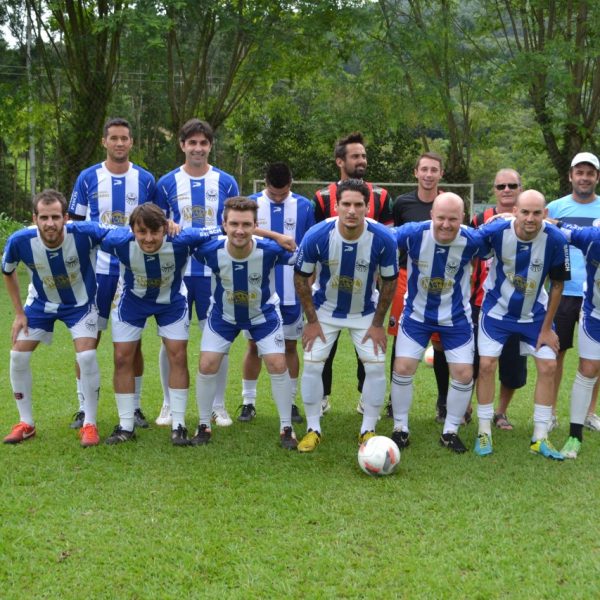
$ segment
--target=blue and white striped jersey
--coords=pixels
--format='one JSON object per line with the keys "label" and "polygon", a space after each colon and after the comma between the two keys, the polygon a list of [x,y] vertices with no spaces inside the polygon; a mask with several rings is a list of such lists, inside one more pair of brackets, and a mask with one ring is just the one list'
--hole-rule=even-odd
{"label": "blue and white striped jersey", "polygon": [[[113,174],[108,170],[103,162],[83,170],[78,177],[71,196],[68,213],[84,217],[90,221],[110,225],[124,226],[128,224],[129,216],[138,205],[152,200],[155,188],[155,181],[153,175],[139,166],[131,163],[127,173],[119,175]],[[100,274],[119,275],[119,262],[100,250],[97,261],[96,272]]]}
{"label": "blue and white striped jersey", "polygon": [[395,279],[398,273],[397,245],[390,229],[369,219],[365,221],[364,231],[358,239],[350,241],[344,239],[339,232],[337,216],[316,225],[309,230],[302,241],[295,266],[296,271],[305,275],[310,275],[316,271],[316,277],[313,301],[316,308],[335,318],[348,318],[364,316],[375,312],[377,298],[376,277],[378,273],[385,279]]}
{"label": "blue and white striped jersey", "polygon": [[[210,165],[208,172],[202,177],[194,178],[187,174],[182,166],[161,177],[157,184],[154,200],[165,212],[167,216],[184,228],[191,227],[215,227],[221,225],[224,204],[227,199],[239,195],[239,189],[236,181],[232,176]],[[193,260],[184,274],[210,276],[210,271]]]}
{"label": "blue and white striped jersey", "polygon": [[[313,203],[304,197],[291,192],[286,199],[281,202],[272,202],[264,191],[253,195],[249,198],[256,200],[258,205],[257,221],[260,228],[292,236],[299,245],[308,229],[315,224]],[[275,288],[282,305],[294,305],[298,303],[293,280],[293,265],[276,265],[275,270]]]}
{"label": "blue and white striped jersey", "polygon": [[285,250],[273,241],[260,238],[253,238],[254,247],[248,257],[241,259],[232,257],[227,249],[227,238],[223,237],[205,244],[194,253],[194,257],[200,262],[210,268],[213,274],[212,289],[213,303],[210,310],[227,322],[237,325],[241,329],[246,329],[251,326],[263,323],[275,312],[278,299],[274,292],[273,269],[276,264],[290,264],[296,256]]}
{"label": "blue and white striped jersey", "polygon": [[585,260],[586,277],[583,288],[584,292],[583,311],[585,315],[600,320],[600,228],[594,227],[579,227],[568,224],[563,224],[561,230],[566,236],[570,244],[580,250]]}
{"label": "blue and white striped jersey", "polygon": [[408,223],[393,230],[399,248],[407,252],[407,287],[403,317],[412,319],[419,322],[443,326],[453,326],[466,319],[470,321],[471,261],[474,256],[485,256],[489,250],[482,233],[462,225],[455,240],[447,244],[438,243],[434,237],[433,225],[431,221],[415,223]]}
{"label": "blue and white striped jersey", "polygon": [[219,228],[198,228],[192,227],[181,231],[176,237],[166,236],[160,249],[154,253],[145,253],[138,244],[132,231],[127,228],[120,228],[107,235],[101,245],[102,249],[118,259],[124,268],[122,277],[123,285],[123,296],[156,304],[168,304],[182,296],[181,291],[183,274],[189,258],[194,250],[211,239],[222,234]]}
{"label": "blue and white striped jersey", "polygon": [[34,225],[14,233],[8,239],[2,260],[2,271],[8,275],[16,269],[19,262],[23,262],[29,272],[31,280],[26,304],[44,313],[58,313],[62,309],[84,306],[95,302],[96,288],[95,270],[97,247],[112,228],[90,222],[68,222],[65,226],[64,242],[58,248],[47,248],[39,237],[37,227]]}
{"label": "blue and white striped jersey", "polygon": [[485,294],[481,310],[490,317],[498,319],[525,323],[543,320],[546,312],[548,297],[544,284],[546,277],[558,281],[568,280],[570,276],[570,261],[568,243],[559,229],[545,222],[538,234],[532,241],[524,241],[517,237],[514,227],[514,220],[501,221],[503,226],[487,238],[494,254],[484,286]]}

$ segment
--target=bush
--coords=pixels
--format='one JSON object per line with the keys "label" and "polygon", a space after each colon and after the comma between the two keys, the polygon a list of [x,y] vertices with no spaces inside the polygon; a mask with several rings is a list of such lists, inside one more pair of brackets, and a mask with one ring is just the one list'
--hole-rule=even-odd
{"label": "bush", "polygon": [[6,242],[9,236],[14,232],[22,228],[23,224],[16,221],[8,216],[4,213],[0,213],[0,250],[3,252]]}

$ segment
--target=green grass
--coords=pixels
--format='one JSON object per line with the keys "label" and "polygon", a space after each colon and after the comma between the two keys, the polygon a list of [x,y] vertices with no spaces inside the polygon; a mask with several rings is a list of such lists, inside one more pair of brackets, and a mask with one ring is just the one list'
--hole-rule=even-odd
{"label": "green grass", "polygon": [[[61,324],[51,347],[41,346],[34,355],[34,407],[39,435],[33,440],[15,447],[0,446],[1,495],[0,500],[0,574],[2,598],[277,598],[287,596],[310,598],[509,598],[597,598],[600,560],[598,482],[600,435],[587,432],[579,460],[559,464],[528,454],[532,410],[531,387],[518,392],[510,411],[514,432],[494,432],[495,454],[483,460],[472,454],[456,456],[436,445],[440,427],[434,423],[435,388],[432,369],[420,367],[411,419],[412,446],[403,453],[399,473],[385,479],[369,478],[358,469],[356,438],[361,418],[356,414],[355,363],[348,336],[344,334],[334,373],[333,411],[323,419],[323,442],[313,455],[290,453],[278,448],[278,423],[266,376],[261,377],[256,421],[215,430],[209,447],[172,448],[167,430],[156,427],[140,432],[137,443],[81,449],[75,433],[67,427],[75,407],[72,342]],[[0,426],[3,435],[17,419],[8,379],[9,332],[13,314],[4,288],[0,293],[0,339],[2,407]],[[144,384],[143,409],[154,420],[162,404],[157,367],[158,340],[152,323],[143,336],[147,373]],[[104,438],[118,421],[111,389],[111,346],[107,335],[100,347],[102,386],[99,427]],[[560,429],[551,436],[559,447],[568,433],[568,394],[577,356],[571,351],[559,409]],[[240,366],[244,343],[240,338],[233,347],[227,401],[231,413],[240,402]],[[199,334],[194,327],[189,354],[192,367],[197,361]],[[476,425],[463,429],[463,439],[472,448]],[[187,422],[192,428],[196,418],[195,403],[191,395]],[[391,421],[382,418],[378,432],[390,435]]]}

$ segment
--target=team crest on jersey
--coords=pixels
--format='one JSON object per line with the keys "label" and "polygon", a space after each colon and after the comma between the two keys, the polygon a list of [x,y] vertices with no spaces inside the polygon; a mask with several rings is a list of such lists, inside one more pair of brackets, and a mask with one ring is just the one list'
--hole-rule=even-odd
{"label": "team crest on jersey", "polygon": [[101,215],[100,223],[104,225],[126,225],[128,222],[128,218],[127,214],[121,211],[107,211]]}
{"label": "team crest on jersey", "polygon": [[513,286],[516,290],[520,292],[524,295],[530,295],[535,293],[537,286],[535,281],[530,281],[525,277],[511,273],[507,273],[506,276],[508,280]]}
{"label": "team crest on jersey", "polygon": [[161,266],[161,270],[163,274],[167,274],[175,270],[175,263],[170,262],[162,265]]}
{"label": "team crest on jersey", "polygon": [[461,264],[457,261],[451,259],[447,261],[445,268],[445,272],[450,276],[454,276],[457,272]]}
{"label": "team crest on jersey", "polygon": [[274,337],[274,339],[276,346],[281,347],[283,347],[285,343],[284,336],[278,333]]}
{"label": "team crest on jersey", "polygon": [[289,217],[284,220],[284,228],[287,230],[294,230],[296,225],[296,221],[292,218]]}
{"label": "team crest on jersey", "polygon": [[331,278],[331,287],[340,291],[350,293],[359,293],[363,285],[362,280],[353,278],[348,276],[335,276]]}
{"label": "team crest on jersey", "polygon": [[79,260],[78,256],[74,255],[75,256],[70,256],[65,259],[65,264],[68,268],[72,269],[78,267],[79,263]]}
{"label": "team crest on jersey", "polygon": [[253,273],[248,276],[248,280],[251,285],[257,286],[261,284],[262,280],[262,275],[259,273]]}
{"label": "team crest on jersey", "polygon": [[530,270],[534,271],[535,272],[540,272],[543,268],[543,262],[542,260],[538,258],[533,258],[530,265]]}
{"label": "team crest on jersey", "polygon": [[440,295],[452,289],[454,282],[454,280],[437,277],[423,277],[420,282],[422,289],[429,294],[436,295]]}
{"label": "team crest on jersey", "polygon": [[137,194],[133,192],[128,192],[126,196],[126,200],[127,204],[133,205],[137,204],[138,198]]}
{"label": "team crest on jersey", "polygon": [[205,194],[208,200],[215,202],[218,198],[219,191],[217,187],[209,187],[211,188],[207,188]]}
{"label": "team crest on jersey", "polygon": [[234,305],[248,307],[251,303],[255,302],[258,296],[255,292],[247,292],[242,290],[234,291],[226,291],[225,297],[227,302]]}
{"label": "team crest on jersey", "polygon": [[358,260],[357,260],[355,265],[355,269],[360,272],[367,272],[369,268],[369,263],[364,260],[360,259]]}

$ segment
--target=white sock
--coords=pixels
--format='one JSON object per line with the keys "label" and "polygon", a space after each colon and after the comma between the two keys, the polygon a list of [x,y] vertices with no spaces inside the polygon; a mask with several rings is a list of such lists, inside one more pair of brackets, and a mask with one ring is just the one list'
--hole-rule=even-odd
{"label": "white sock", "polygon": [[20,418],[20,421],[24,422],[31,426],[35,426],[32,414],[32,376],[30,363],[32,352],[22,352],[10,350],[10,379],[12,388]]}
{"label": "white sock", "polygon": [[229,357],[226,353],[222,358],[221,364],[217,373],[217,381],[213,405],[213,409],[224,409],[225,393],[227,380]]}
{"label": "white sock", "polygon": [[100,374],[97,359],[97,354],[95,349],[76,353],[76,359],[80,369],[80,377],[81,387],[84,398],[84,411],[85,415],[84,424],[96,424],[99,395],[100,385]]}
{"label": "white sock", "polygon": [[322,372],[324,367],[324,362],[305,361],[301,381],[301,393],[307,421],[307,429],[311,429],[316,432],[321,432],[320,421],[321,401],[323,394]]}
{"label": "white sock", "polygon": [[134,393],[127,393],[123,394],[115,393],[116,402],[120,421],[120,425],[123,430],[130,431],[134,430]]}
{"label": "white sock", "polygon": [[143,376],[136,376],[134,379],[135,388],[134,397],[134,409],[141,409],[141,398],[142,382]]}
{"label": "white sock", "polygon": [[477,404],[478,430],[478,435],[486,434],[491,436],[491,425],[494,413],[494,408],[492,403],[488,404]]}
{"label": "white sock", "polygon": [[170,372],[168,356],[164,343],[161,343],[159,353],[159,368],[161,385],[163,392],[163,405],[170,406],[169,385],[169,378]]}
{"label": "white sock", "polygon": [[391,396],[394,425],[394,429],[400,429],[404,431],[409,431],[409,413],[413,399],[413,376],[403,376],[393,371],[392,376]]}
{"label": "white sock", "polygon": [[363,386],[362,399],[364,404],[363,417],[361,427],[361,434],[367,431],[374,431],[379,417],[380,411],[384,403],[387,383],[385,372],[385,363],[381,362],[364,362],[365,377]]}
{"label": "white sock", "polygon": [[172,429],[175,430],[180,426],[185,427],[185,415],[187,404],[189,389],[177,389],[169,388],[169,394],[171,403]]}
{"label": "white sock", "polygon": [[251,404],[256,405],[257,389],[257,380],[250,380],[242,379],[242,392],[243,404],[246,405]]}
{"label": "white sock", "polygon": [[296,378],[292,379],[290,376],[290,391],[292,402],[292,404],[296,404],[296,399],[298,384],[298,379]]}
{"label": "white sock", "polygon": [[552,407],[538,404],[534,404],[534,415],[533,413],[534,428],[532,441],[534,442],[548,437],[548,425],[552,415]]}
{"label": "white sock", "polygon": [[588,379],[577,370],[571,391],[570,414],[570,422],[576,424],[583,424],[587,415],[589,406],[591,402],[593,389],[598,377]]}
{"label": "white sock", "polygon": [[461,383],[450,377],[449,390],[447,397],[447,414],[443,429],[443,433],[457,433],[469,404],[471,398],[473,387],[473,380],[467,383]]}
{"label": "white sock", "polygon": [[210,429],[213,402],[217,383],[217,373],[207,375],[197,372],[196,379],[196,399],[199,417],[199,423],[207,425]]}
{"label": "white sock", "polygon": [[272,395],[278,410],[280,421],[280,428],[282,429],[292,425],[291,416],[291,405],[292,407],[291,397],[289,373],[287,370],[283,373],[279,374],[270,374]]}
{"label": "white sock", "polygon": [[81,387],[81,382],[79,378],[76,378],[76,391],[79,404],[79,412],[84,411],[84,396]]}

